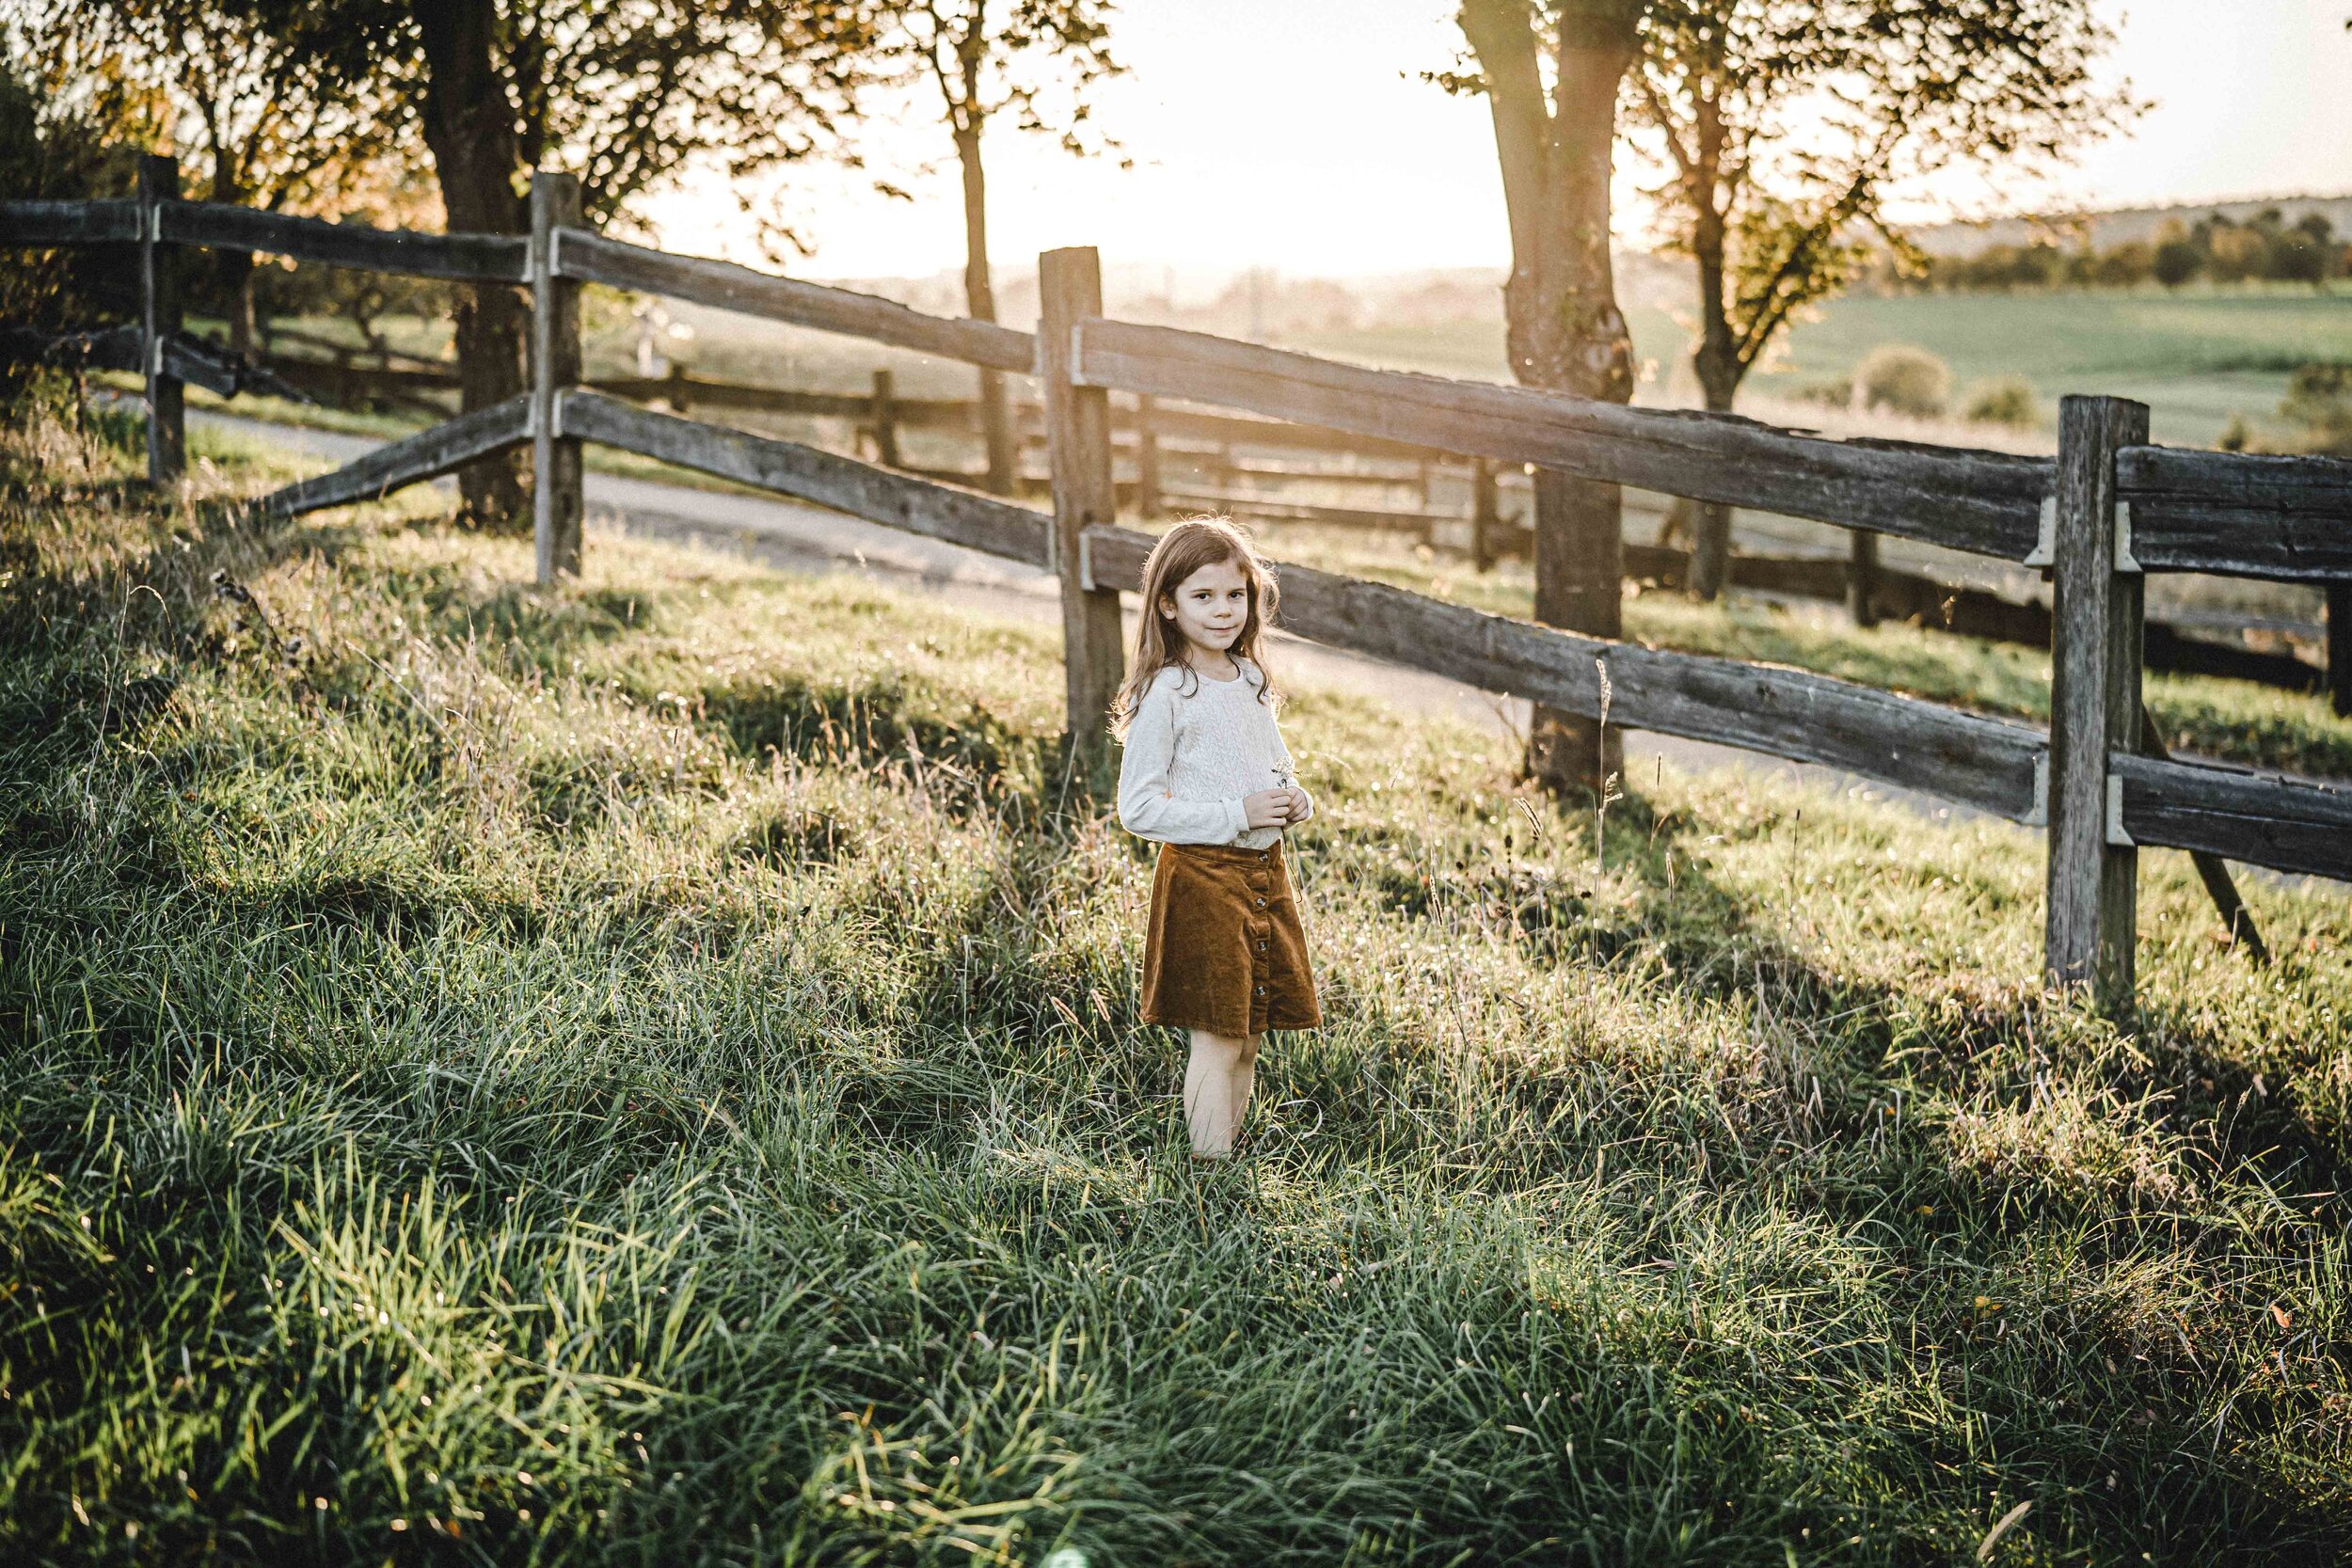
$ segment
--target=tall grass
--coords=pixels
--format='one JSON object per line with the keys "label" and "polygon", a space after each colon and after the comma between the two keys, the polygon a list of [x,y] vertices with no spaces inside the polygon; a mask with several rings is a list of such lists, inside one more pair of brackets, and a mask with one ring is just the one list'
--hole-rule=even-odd
{"label": "tall grass", "polygon": [[1300,694],[1286,723],[1322,808],[1296,847],[1328,1025],[1271,1045],[1239,1165],[1194,1170],[1176,1107],[1180,1045],[1134,1018],[1149,859],[1052,767],[1060,680],[1049,638],[855,582],[784,579],[712,556],[605,539],[576,587],[529,592],[527,546],[382,509],[293,527],[244,519],[226,502],[253,481],[227,459],[167,503],[141,493],[119,455],[32,420],[0,454],[0,1555],[49,1560],[1034,1562],[1065,1546],[1095,1562],[1971,1562],[1997,1519],[2032,1505],[1984,1554],[1995,1562],[2333,1561],[2352,1541],[2343,1169],[2352,1154],[2351,924],[2340,889],[2254,885],[2273,968],[2219,944],[2185,863],[2145,857],[2141,1022],[2122,1033],[2037,990],[2039,846],[2018,830],[1927,820],[1740,775],[1636,777],[1605,829],[1525,789],[1494,739],[1327,691]]}

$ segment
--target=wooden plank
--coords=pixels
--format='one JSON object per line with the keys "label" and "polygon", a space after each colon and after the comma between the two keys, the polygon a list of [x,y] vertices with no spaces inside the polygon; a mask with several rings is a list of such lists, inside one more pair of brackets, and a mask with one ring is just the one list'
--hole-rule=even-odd
{"label": "wooden plank", "polygon": [[489,407],[444,421],[416,435],[380,448],[330,473],[299,482],[262,499],[257,505],[266,512],[288,515],[378,499],[395,489],[447,474],[469,462],[510,449],[529,440],[529,396],[526,392]]}
{"label": "wooden plank", "polygon": [[1097,589],[1086,578],[1080,537],[1091,526],[1115,524],[1118,505],[1107,392],[1078,384],[1073,377],[1073,351],[1075,325],[1102,310],[1100,259],[1094,247],[1070,247],[1042,253],[1039,260],[1040,313],[1039,368],[1046,406],[1054,515],[1054,565],[1060,581],[1071,760],[1075,776],[1100,794],[1111,788],[1110,711],[1124,673],[1119,593]]}
{"label": "wooden plank", "polygon": [[2180,762],[2118,751],[2110,755],[2109,768],[2122,781],[2122,822],[2131,837],[2142,844],[2192,850],[2275,869],[2352,881],[2352,787],[2304,781],[2212,764]]}
{"label": "wooden plank", "polygon": [[136,200],[14,200],[0,202],[0,246],[12,248],[58,247],[107,243],[134,243],[141,238],[140,208]]}
{"label": "wooden plank", "polygon": [[[1155,402],[1152,421],[1164,440],[1190,440],[1285,451],[1333,452],[1409,462],[1455,456],[1438,448],[1334,428],[1250,416],[1210,412]],[[1133,417],[1122,407],[1114,407],[1114,428],[1132,424]]]}
{"label": "wooden plank", "polygon": [[2117,568],[2116,452],[2146,440],[2149,412],[2144,404],[2114,398],[2070,396],[2061,399],[2055,534],[2045,972],[2055,984],[2090,987],[2100,1007],[2114,1014],[2129,1010],[2135,985],[2137,851],[2108,833],[2108,761],[2111,752],[2136,752],[2141,732],[2142,612],[2144,578]]}
{"label": "wooden plank", "polygon": [[266,375],[268,372],[230,359],[200,340],[193,339],[183,332],[170,337],[163,345],[163,367],[167,373],[185,384],[194,384],[222,398],[233,398],[256,374]]}
{"label": "wooden plank", "polygon": [[[869,420],[874,406],[871,394],[808,391],[710,380],[681,374],[660,377],[599,377],[583,384],[625,400],[639,403],[677,398],[693,406],[711,406],[794,416]],[[968,400],[893,398],[898,426],[969,431],[977,429],[977,404]]]}
{"label": "wooden plank", "polygon": [[177,202],[163,209],[163,236],[182,244],[267,253],[330,265],[394,274],[462,280],[526,281],[528,242],[524,237],[477,233],[438,234],[330,222],[223,204]]}
{"label": "wooden plank", "polygon": [[[1315,641],[1595,718],[1599,717],[1598,660],[1607,662],[1613,724],[1724,744],[1793,761],[1837,768],[2023,822],[2036,816],[2035,765],[2042,736],[2026,725],[1971,714],[1807,673],[1587,637],[1436,600],[1385,585],[1286,562],[1279,566],[1281,628]],[[1127,529],[1095,527],[1083,535],[1091,583],[1136,589],[1153,536]]]}
{"label": "wooden plank", "polygon": [[1048,562],[1048,519],[1042,513],[987,496],[914,478],[798,443],[759,436],[631,405],[595,391],[574,388],[558,400],[556,425],[562,436],[600,443],[737,482],[787,494],[882,524],[1041,567]]}
{"label": "wooden plank", "polygon": [[[139,273],[141,294],[141,372],[145,379],[148,474],[151,483],[161,485],[176,482],[185,467],[184,385],[167,363],[167,347],[182,332],[183,324],[179,247],[157,235],[157,226],[150,221],[139,245]],[[152,214],[177,199],[180,175],[176,157],[144,153],[137,163],[138,205],[142,214]]]}
{"label": "wooden plank", "polygon": [[1343,507],[1292,500],[1261,492],[1196,488],[1180,484],[1165,486],[1160,493],[1166,500],[1183,502],[1212,510],[1225,510],[1267,519],[1317,522],[1378,531],[1402,531],[1426,541],[1434,524],[1462,521],[1456,515],[1418,510]]}
{"label": "wooden plank", "polygon": [[2132,553],[2147,569],[2197,571],[2285,580],[2352,579],[2352,459],[2201,451],[2140,444],[2117,453],[2118,493],[2132,505]]}
{"label": "wooden plank", "polygon": [[1986,451],[1803,436],[1731,415],[1631,408],[1524,388],[1361,368],[1200,334],[1095,318],[1077,328],[1077,374],[1089,385],[1216,403],[1272,416],[1576,474],[1581,477],[1897,534],[2019,562],[2038,542],[2041,501],[2052,483],[2051,461]]}
{"label": "wooden plank", "polygon": [[563,276],[779,320],[1025,374],[1032,370],[1036,347],[1032,336],[989,323],[930,315],[877,296],[804,282],[712,260],[674,256],[568,227],[555,235],[554,265]]}
{"label": "wooden plank", "polygon": [[579,282],[557,277],[547,261],[549,237],[557,227],[580,223],[582,199],[578,177],[562,171],[534,172],[531,187],[532,322],[531,422],[532,431],[533,508],[536,580],[541,587],[550,586],[562,576],[578,576],[581,564],[583,488],[581,443],[561,436],[555,428],[554,403],[558,391],[580,380],[582,353]]}

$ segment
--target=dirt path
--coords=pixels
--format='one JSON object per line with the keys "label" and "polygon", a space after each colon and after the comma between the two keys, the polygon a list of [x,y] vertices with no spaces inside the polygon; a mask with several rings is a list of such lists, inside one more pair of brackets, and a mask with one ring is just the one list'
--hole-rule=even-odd
{"label": "dirt path", "polygon": [[[591,467],[585,475],[586,524],[591,540],[600,531],[717,548],[782,571],[816,574],[849,572],[889,586],[921,590],[960,607],[1044,624],[1059,621],[1055,579],[1038,570],[784,498],[738,495],[602,473]],[[1525,736],[1529,705],[1524,700],[1490,693],[1436,675],[1278,634],[1284,676],[1303,689],[1327,687],[1374,698],[1407,714],[1445,713],[1517,739]],[[1895,802],[1939,820],[1976,816],[1970,809],[1828,768],[1790,763],[1705,742],[1629,730],[1624,736],[1627,772],[1638,781],[1661,765],[1691,771],[1727,768],[1791,778],[1858,800]],[[345,462],[380,444],[376,438],[273,424],[216,413],[191,411],[188,420],[329,461]],[[1128,625],[1137,611],[1129,594]]]}

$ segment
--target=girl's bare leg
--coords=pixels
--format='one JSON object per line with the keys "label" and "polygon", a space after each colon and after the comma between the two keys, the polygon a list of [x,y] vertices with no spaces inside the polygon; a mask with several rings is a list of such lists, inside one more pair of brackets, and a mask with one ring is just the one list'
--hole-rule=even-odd
{"label": "girl's bare leg", "polygon": [[1241,1040],[1242,1048],[1235,1058],[1231,1079],[1232,1088],[1231,1120],[1236,1134],[1243,1124],[1254,1089],[1254,1073],[1262,1037],[1253,1033]]}
{"label": "girl's bare leg", "polygon": [[1198,1030],[1190,1031],[1190,1052],[1184,1082],[1184,1101],[1194,1153],[1207,1158],[1223,1159],[1231,1157],[1235,1135],[1254,1081],[1258,1037],[1227,1037]]}

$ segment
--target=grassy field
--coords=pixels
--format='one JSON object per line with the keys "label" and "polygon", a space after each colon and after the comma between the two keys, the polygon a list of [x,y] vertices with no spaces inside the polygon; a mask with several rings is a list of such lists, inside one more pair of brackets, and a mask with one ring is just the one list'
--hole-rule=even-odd
{"label": "grassy field", "polygon": [[2276,967],[2223,947],[2183,856],[2144,856],[2140,1022],[2120,1033],[2037,990],[2039,841],[2002,825],[1939,823],[1734,775],[1658,775],[1596,823],[1527,791],[1499,741],[1328,692],[1298,695],[1287,729],[1323,807],[1296,851],[1329,1026],[1272,1044],[1239,1166],[1191,1169],[1174,1101],[1180,1047],[1133,1017],[1149,860],[1053,767],[1060,681],[1051,638],[853,582],[780,578],[723,559],[601,538],[576,587],[528,591],[529,548],[386,508],[264,525],[217,504],[269,479],[220,448],[180,503],[142,496],[123,454],[30,419],[0,435],[0,1544],[40,1560],[1036,1562],[1067,1546],[1091,1562],[2327,1563],[2352,1550],[2352,917],[2339,887],[2250,886]]}

